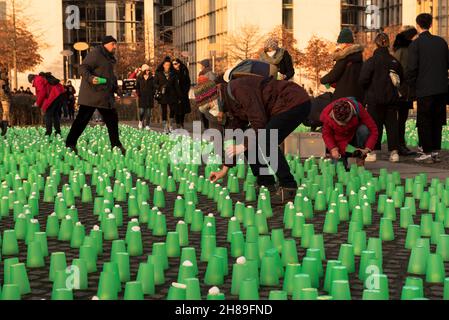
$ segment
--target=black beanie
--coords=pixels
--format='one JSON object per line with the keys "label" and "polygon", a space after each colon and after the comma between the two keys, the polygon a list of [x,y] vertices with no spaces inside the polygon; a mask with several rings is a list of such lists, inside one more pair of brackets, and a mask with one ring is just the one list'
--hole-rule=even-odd
{"label": "black beanie", "polygon": [[29,83],[33,83],[34,80],[36,76],[35,74],[30,74],[29,73],[28,78]]}
{"label": "black beanie", "polygon": [[117,43],[117,41],[113,36],[107,35],[109,36],[105,36],[102,40],[102,45],[103,45],[113,42]]}

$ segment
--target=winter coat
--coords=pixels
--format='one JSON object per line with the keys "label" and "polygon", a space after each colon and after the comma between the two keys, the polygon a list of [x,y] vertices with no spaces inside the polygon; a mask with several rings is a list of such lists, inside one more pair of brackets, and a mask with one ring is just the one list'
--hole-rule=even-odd
{"label": "winter coat", "polygon": [[[293,82],[283,80],[279,81],[272,78],[265,79],[261,77],[253,76],[248,76],[233,80],[227,85],[231,87],[225,92],[233,94],[230,100],[227,93],[226,111],[232,115],[232,119],[228,126],[233,129],[245,128],[249,124],[255,131],[265,128],[270,118],[299,106],[311,100],[306,91],[300,86]],[[233,103],[228,103],[231,99]]]}
{"label": "winter coat", "polygon": [[137,77],[136,88],[137,95],[139,98],[138,100],[139,104],[139,108],[152,108],[154,105],[154,97],[155,91],[154,78],[151,74],[146,81],[143,75],[144,74],[142,74]]}
{"label": "winter coat", "polygon": [[59,83],[55,85],[50,85],[49,82],[42,76],[38,75],[34,78],[32,86],[36,89],[36,100],[35,104],[43,110],[43,112],[47,112],[46,111],[56,99],[65,94],[65,88]]}
{"label": "winter coat", "polygon": [[429,32],[422,32],[419,36],[409,47],[408,66],[406,77],[411,87],[416,86],[416,96],[419,98],[442,94],[447,94],[448,90],[449,51],[447,42],[443,38],[433,35]]}
{"label": "winter coat", "polygon": [[280,47],[272,58],[266,52],[262,52],[259,59],[267,63],[274,65],[278,68],[278,72],[285,76],[285,80],[289,80],[295,76],[295,70],[293,64],[292,58],[288,51]]}
{"label": "winter coat", "polygon": [[[80,71],[82,78],[78,100],[79,105],[101,108],[113,108],[115,103],[114,95],[118,90],[117,78],[114,73],[114,66],[116,62],[116,58],[103,47],[105,46],[97,46],[90,52],[88,54],[80,67]],[[92,82],[95,77],[105,78],[107,80],[106,84],[100,84],[94,85]]]}
{"label": "winter coat", "polygon": [[188,69],[185,65],[181,64],[180,69],[179,71],[175,71],[177,75],[179,88],[181,93],[180,102],[178,106],[175,111],[176,114],[187,114],[191,112],[191,107],[190,103],[189,94],[191,87],[191,81]]}
{"label": "winter coat", "polygon": [[400,99],[402,101],[409,101],[409,102],[413,101],[416,96],[416,87],[412,86],[405,80],[405,76],[408,70],[408,64],[409,48],[412,41],[405,38],[402,32],[396,36],[396,39],[393,47],[394,51],[393,55],[401,64],[404,74],[404,81],[401,82],[401,86],[399,90],[402,96]]}
{"label": "winter coat", "polygon": [[180,100],[182,95],[179,85],[179,81],[175,71],[170,71],[168,78],[166,76],[163,69],[159,68],[156,72],[154,81],[155,89],[162,93],[161,98],[158,102],[161,104],[166,104],[173,105],[178,104]]}
{"label": "winter coat", "polygon": [[[344,154],[349,143],[351,142],[355,135],[359,126],[364,125],[369,129],[370,134],[366,142],[365,147],[373,150],[377,142],[378,136],[378,130],[375,122],[363,106],[359,102],[358,109],[358,116],[355,114],[348,124],[344,126],[339,125],[330,115],[336,102],[342,100],[348,101],[353,104],[352,100],[346,98],[342,98],[328,105],[323,111],[320,119],[323,124],[322,131],[322,136],[328,150],[331,150],[337,147],[340,153]],[[354,107],[356,111],[355,105]]]}
{"label": "winter coat", "polygon": [[399,61],[390,54],[387,48],[379,48],[374,51],[373,56],[364,63],[360,76],[360,83],[365,91],[365,104],[372,106],[380,105],[387,106],[397,105],[399,98],[398,89],[394,86],[390,76],[390,70],[394,70],[399,76],[402,84],[403,76],[403,69]]}
{"label": "winter coat", "polygon": [[334,101],[344,97],[355,97],[359,101],[363,101],[364,93],[363,95],[363,90],[359,82],[359,78],[363,63],[363,58],[362,54],[363,50],[363,46],[356,44],[350,46],[335,52],[334,56],[335,64],[332,70],[325,76],[321,80],[321,84],[325,85],[327,84],[335,86],[335,91],[333,97]]}

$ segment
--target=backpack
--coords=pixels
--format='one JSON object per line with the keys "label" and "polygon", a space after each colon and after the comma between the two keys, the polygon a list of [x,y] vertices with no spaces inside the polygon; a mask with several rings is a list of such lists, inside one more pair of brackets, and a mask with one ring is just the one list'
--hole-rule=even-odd
{"label": "backpack", "polygon": [[51,72],[43,72],[39,73],[39,75],[45,78],[50,85],[54,86],[60,83],[60,80],[53,76]]}

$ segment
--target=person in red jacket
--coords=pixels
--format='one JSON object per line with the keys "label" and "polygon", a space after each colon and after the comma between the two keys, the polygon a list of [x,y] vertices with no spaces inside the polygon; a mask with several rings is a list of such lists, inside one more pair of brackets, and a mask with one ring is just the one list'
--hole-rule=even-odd
{"label": "person in red jacket", "polygon": [[[376,144],[378,136],[378,130],[375,122],[362,105],[352,98],[341,98],[330,104],[323,110],[320,119],[323,124],[322,131],[323,140],[332,157],[335,161],[342,160],[347,168],[348,164],[348,158],[353,157],[357,158],[357,165],[364,166],[366,155],[373,150]],[[349,144],[357,149],[349,152],[348,148]]]}
{"label": "person in red jacket", "polygon": [[56,78],[49,73],[41,73],[38,75],[30,74],[28,77],[29,82],[35,87],[36,93],[36,100],[35,105],[41,109],[45,116],[46,133],[44,134],[47,136],[51,136],[53,125],[55,129],[56,135],[61,134],[60,121],[60,113],[65,97],[65,88]]}

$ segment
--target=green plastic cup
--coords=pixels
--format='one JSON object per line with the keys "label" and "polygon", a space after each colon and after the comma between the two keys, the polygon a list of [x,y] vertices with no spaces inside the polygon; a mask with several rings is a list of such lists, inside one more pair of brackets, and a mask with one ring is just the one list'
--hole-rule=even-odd
{"label": "green plastic cup", "polygon": [[21,296],[30,293],[31,291],[30,285],[25,265],[24,263],[19,263],[10,266],[10,279],[11,283],[9,284],[16,284],[19,288]]}
{"label": "green plastic cup", "polygon": [[97,297],[101,300],[117,300],[118,298],[118,290],[115,276],[113,272],[109,271],[102,271],[100,275],[97,293]]}
{"label": "green plastic cup", "polygon": [[239,292],[239,300],[259,300],[259,295],[257,283],[256,279],[253,278],[249,279],[247,278],[242,281],[240,285]]}
{"label": "green plastic cup", "polygon": [[125,286],[124,299],[125,300],[144,300],[144,296],[143,292],[142,285],[140,282],[136,281],[131,281],[133,282],[127,282]]}
{"label": "green plastic cup", "polygon": [[408,265],[408,273],[413,274],[421,275],[425,275],[426,274],[428,257],[428,253],[425,247],[423,246],[417,246],[417,245],[412,248],[411,254]]}
{"label": "green plastic cup", "polygon": [[2,289],[1,296],[1,300],[5,301],[8,300],[21,300],[21,295],[19,286],[16,284],[5,284]]}
{"label": "green plastic cup", "polygon": [[332,281],[331,288],[331,296],[332,296],[334,300],[351,300],[351,294],[350,289],[349,282],[345,280],[334,280],[336,281]]}
{"label": "green plastic cup", "polygon": [[186,300],[191,300],[189,301],[196,300],[201,300],[201,292],[199,280],[196,278],[187,278],[189,279],[185,279],[186,291]]}
{"label": "green plastic cup", "polygon": [[176,283],[172,283],[168,291],[167,298],[167,300],[186,300],[186,289],[188,287],[184,284]]}
{"label": "green plastic cup", "polygon": [[292,299],[295,300],[300,300],[300,296],[302,289],[307,288],[311,288],[312,286],[310,277],[308,274],[300,273],[302,274],[297,274],[294,276],[293,283],[293,288]]}
{"label": "green plastic cup", "polygon": [[442,283],[444,282],[445,274],[445,268],[444,263],[442,257],[438,254],[431,254],[427,257],[426,276],[426,282],[431,283]]}
{"label": "green plastic cup", "polygon": [[347,268],[349,274],[354,273],[355,271],[354,250],[353,246],[349,244],[341,244],[338,259],[342,264],[344,266]]}
{"label": "green plastic cup", "polygon": [[420,226],[416,225],[409,225],[407,228],[407,232],[405,244],[405,248],[408,249],[412,249],[416,244],[417,240],[421,238],[421,231]]}
{"label": "green plastic cup", "polygon": [[393,241],[395,237],[394,233],[393,224],[393,220],[389,218],[381,218],[380,225],[379,237],[384,241]]}
{"label": "green plastic cup", "polygon": [[271,290],[269,294],[268,300],[277,300],[279,301],[288,300],[287,292],[278,290]]}
{"label": "green plastic cup", "polygon": [[45,266],[44,256],[42,251],[42,247],[40,243],[41,242],[34,241],[30,243],[29,243],[27,251],[27,263],[26,263],[28,268],[41,268]]}
{"label": "green plastic cup", "polygon": [[14,230],[5,230],[3,233],[2,250],[2,254],[6,256],[18,255],[19,253],[19,249],[16,234]]}
{"label": "green plastic cup", "polygon": [[146,262],[148,263],[140,263],[137,275],[137,281],[141,283],[142,289],[143,294],[148,295],[152,295],[155,293],[154,272],[154,265],[151,263]]}
{"label": "green plastic cup", "polygon": [[331,289],[332,277],[332,271],[333,267],[337,266],[341,266],[341,261],[337,260],[329,260],[327,263],[324,281],[323,289],[327,292],[329,293]]}

